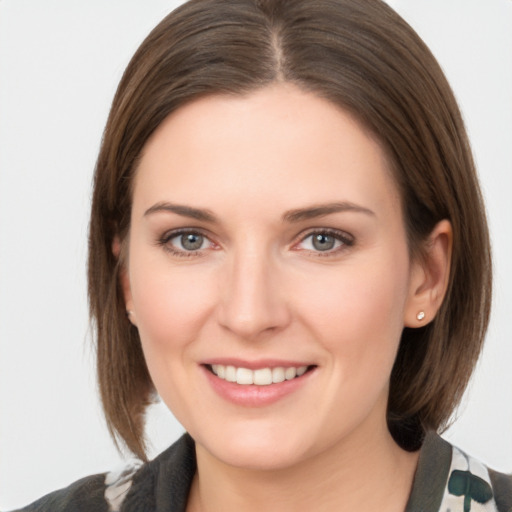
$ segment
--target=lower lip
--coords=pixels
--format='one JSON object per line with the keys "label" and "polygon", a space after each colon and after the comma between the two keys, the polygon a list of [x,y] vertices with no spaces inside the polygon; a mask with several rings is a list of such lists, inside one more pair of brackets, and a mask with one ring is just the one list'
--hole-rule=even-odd
{"label": "lower lip", "polygon": [[210,384],[216,393],[226,400],[237,405],[248,407],[261,407],[270,405],[299,390],[309,379],[314,370],[310,370],[301,376],[296,378],[278,383],[263,386],[257,385],[242,385],[221,379],[214,374],[207,368],[203,366],[203,369]]}

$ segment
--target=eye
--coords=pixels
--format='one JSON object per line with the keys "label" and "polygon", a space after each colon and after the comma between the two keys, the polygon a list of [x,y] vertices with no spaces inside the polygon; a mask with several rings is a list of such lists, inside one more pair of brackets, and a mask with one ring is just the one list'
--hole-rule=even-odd
{"label": "eye", "polygon": [[174,255],[181,256],[192,256],[197,255],[200,251],[214,247],[214,244],[206,236],[199,232],[195,231],[174,231],[163,236],[159,242],[162,245],[170,252]]}
{"label": "eye", "polygon": [[354,244],[354,240],[352,236],[346,233],[336,230],[320,230],[311,232],[302,239],[297,246],[299,249],[314,252],[326,253],[329,254],[337,252],[345,247],[349,247]]}
{"label": "eye", "polygon": [[207,240],[203,235],[196,233],[186,233],[174,237],[169,240],[170,243],[177,246],[181,246],[179,248],[186,251],[196,251],[202,249],[204,245]]}

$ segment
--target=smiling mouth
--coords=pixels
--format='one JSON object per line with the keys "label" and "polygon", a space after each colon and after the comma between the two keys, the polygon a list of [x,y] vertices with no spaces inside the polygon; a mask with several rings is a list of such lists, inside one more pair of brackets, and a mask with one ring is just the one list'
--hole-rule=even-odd
{"label": "smiling mouth", "polygon": [[241,385],[250,385],[265,386],[295,379],[300,377],[315,367],[314,365],[310,366],[261,368],[254,370],[242,367],[237,367],[230,365],[212,364],[214,365],[205,365],[209,370],[220,379]]}

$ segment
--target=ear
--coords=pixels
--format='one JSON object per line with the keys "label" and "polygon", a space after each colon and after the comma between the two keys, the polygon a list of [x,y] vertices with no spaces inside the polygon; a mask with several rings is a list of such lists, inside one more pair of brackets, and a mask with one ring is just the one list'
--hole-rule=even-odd
{"label": "ear", "polygon": [[448,220],[442,220],[435,227],[425,243],[421,256],[416,260],[412,262],[408,300],[405,308],[404,325],[408,327],[420,327],[432,321],[440,308],[447,290],[449,280],[453,238],[452,226]]}
{"label": "ear", "polygon": [[124,243],[120,241],[119,237],[116,235],[113,240],[112,245],[112,251],[119,264],[119,278],[125,304],[127,316],[131,323],[136,326],[136,317],[135,315],[128,272],[126,265],[126,259],[122,253],[127,248],[123,247]]}

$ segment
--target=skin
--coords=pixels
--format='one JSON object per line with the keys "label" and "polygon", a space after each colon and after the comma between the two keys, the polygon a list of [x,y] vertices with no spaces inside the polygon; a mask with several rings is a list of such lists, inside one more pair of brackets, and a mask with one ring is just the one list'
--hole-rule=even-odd
{"label": "skin", "polygon": [[[444,296],[449,269],[451,230],[447,220],[437,225],[428,242],[425,259],[420,263],[410,259],[399,196],[385,154],[377,141],[350,115],[323,99],[287,84],[277,84],[244,96],[208,96],[181,108],[166,119],[146,144],[135,179],[127,264],[121,281],[131,321],[138,327],[149,371],[160,396],[195,440],[199,468],[190,493],[189,510],[403,510],[410,492],[418,454],[405,453],[391,438],[386,425],[386,408],[390,375],[403,326],[419,327],[433,318]],[[211,386],[203,363],[214,358],[236,358],[253,362],[269,359],[301,361],[313,368],[300,387],[272,404],[254,407],[235,404],[218,395]],[[352,208],[291,222],[287,212],[334,203]],[[312,242],[311,233],[320,234],[327,229],[337,231],[334,249],[321,252]],[[199,251],[188,251],[174,230],[189,229],[204,237]],[[163,203],[206,210],[216,218],[200,220],[162,207]],[[417,321],[417,312],[425,311],[425,320]]]}

